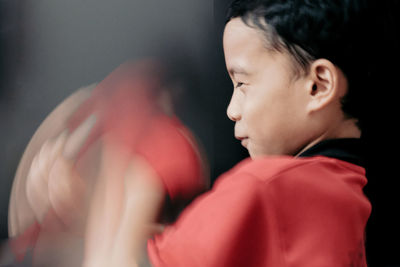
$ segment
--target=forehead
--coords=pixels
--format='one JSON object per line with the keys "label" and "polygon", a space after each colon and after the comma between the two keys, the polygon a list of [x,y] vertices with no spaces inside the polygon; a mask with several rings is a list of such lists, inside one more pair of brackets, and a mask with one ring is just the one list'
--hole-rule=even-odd
{"label": "forehead", "polygon": [[260,29],[246,25],[241,18],[234,18],[226,24],[223,36],[223,44],[226,66],[230,75],[235,77],[235,74],[244,74],[248,75],[262,71],[267,71],[271,68],[279,66],[286,70],[291,75],[295,75],[296,71],[292,71],[295,69],[291,56],[285,51],[278,51],[271,46],[264,33]]}
{"label": "forehead", "polygon": [[223,41],[224,49],[228,49],[234,51],[239,50],[243,51],[248,49],[252,51],[256,50],[258,52],[262,52],[267,49],[265,49],[265,40],[260,32],[254,28],[247,25],[243,22],[241,18],[234,18],[226,24],[224,31],[223,37]]}
{"label": "forehead", "polygon": [[230,72],[245,72],[246,69],[250,67],[249,64],[256,65],[258,61],[263,60],[267,57],[272,57],[273,53],[268,49],[266,49],[266,41],[262,34],[257,30],[247,25],[239,18],[234,18],[226,24],[223,37],[223,42],[225,58],[229,73]]}

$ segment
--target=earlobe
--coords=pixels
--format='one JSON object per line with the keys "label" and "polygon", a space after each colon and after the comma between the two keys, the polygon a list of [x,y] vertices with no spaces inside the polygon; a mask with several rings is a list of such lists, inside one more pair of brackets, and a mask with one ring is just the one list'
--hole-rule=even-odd
{"label": "earlobe", "polygon": [[329,60],[323,59],[318,59],[311,64],[310,70],[310,74],[311,82],[308,90],[309,92],[309,98],[310,100],[308,108],[310,112],[318,110],[323,108],[333,102],[337,95],[338,91],[337,82],[338,77],[337,68]]}

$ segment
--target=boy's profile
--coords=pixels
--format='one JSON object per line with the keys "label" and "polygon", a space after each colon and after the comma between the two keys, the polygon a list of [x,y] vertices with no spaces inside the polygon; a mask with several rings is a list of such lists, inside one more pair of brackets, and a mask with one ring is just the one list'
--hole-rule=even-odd
{"label": "boy's profile", "polygon": [[[234,86],[233,93],[227,112],[228,118],[235,122],[235,136],[249,152],[250,156],[220,177],[210,191],[200,196],[184,210],[176,222],[147,241],[147,254],[152,266],[213,266],[308,266],[366,266],[365,245],[365,228],[372,206],[362,191],[367,182],[360,143],[363,121],[363,108],[361,96],[368,87],[369,63],[362,44],[366,40],[367,2],[363,0],[320,0],[310,1],[288,0],[234,0],[230,6],[223,36],[223,46],[227,70]],[[140,233],[143,224],[137,212],[144,205],[132,200],[130,209],[120,219],[119,236],[111,241],[117,254],[106,255],[107,251],[98,255],[94,249],[85,258],[84,266],[134,266],[138,264],[139,242],[130,233]],[[135,187],[134,191],[153,196],[163,190],[148,184],[142,188]],[[103,230],[95,224],[87,243],[96,243]],[[146,206],[146,213],[156,214],[162,203],[156,196],[151,206]],[[135,169],[134,175],[144,178],[153,166],[145,164],[148,172]]]}
{"label": "boy's profile", "polygon": [[366,46],[361,46],[365,39],[367,1],[282,1],[278,0],[252,1],[235,0],[230,6],[223,36],[223,45],[227,70],[234,86],[233,93],[227,112],[228,117],[235,122],[235,136],[249,152],[251,158],[242,162],[219,178],[210,192],[202,196],[184,211],[176,223],[148,243],[149,257],[154,266],[366,266],[364,231],[371,211],[370,203],[363,193],[363,188],[367,182],[363,163],[360,139],[362,122],[362,95],[367,88],[369,62],[364,58]]}

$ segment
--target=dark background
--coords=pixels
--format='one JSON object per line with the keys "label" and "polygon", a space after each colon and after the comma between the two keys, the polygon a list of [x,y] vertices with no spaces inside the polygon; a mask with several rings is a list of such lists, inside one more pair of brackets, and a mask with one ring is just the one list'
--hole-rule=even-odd
{"label": "dark background", "polygon": [[[225,69],[222,47],[222,35],[225,9],[229,0],[190,0],[148,1],[108,0],[0,0],[0,191],[0,238],[7,238],[7,214],[9,193],[18,162],[31,136],[46,116],[64,99],[79,88],[101,80],[120,64],[129,59],[137,59],[148,56],[174,57],[176,72],[181,74],[187,88],[178,107],[178,114],[200,139],[206,150],[213,180],[248,154],[233,137],[233,124],[227,119],[225,112],[228,104],[232,86]],[[379,75],[374,84],[376,89],[364,99],[370,104],[369,121],[364,135],[369,148],[366,154],[368,161],[367,173],[369,182],[365,190],[373,205],[372,215],[367,227],[367,258],[370,266],[400,266],[399,226],[400,222],[398,158],[397,153],[399,146],[397,126],[400,104],[398,100],[399,54],[398,30],[392,25],[397,25],[397,17],[377,12],[377,21],[381,21],[380,31],[371,31],[371,40],[379,40],[380,47],[370,53],[379,53]],[[381,2],[385,5],[391,1]]]}

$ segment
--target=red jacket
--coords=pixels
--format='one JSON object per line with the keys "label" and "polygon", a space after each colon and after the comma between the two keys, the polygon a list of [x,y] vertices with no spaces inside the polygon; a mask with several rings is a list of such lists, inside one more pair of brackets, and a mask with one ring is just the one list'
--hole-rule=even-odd
{"label": "red jacket", "polygon": [[325,148],[324,143],[311,154],[299,158],[286,156],[261,158],[256,160],[245,160],[218,179],[212,190],[198,198],[181,215],[175,224],[167,228],[163,234],[155,237],[148,242],[148,252],[150,260],[155,267],[167,266],[172,267],[200,267],[246,266],[311,267],[366,266],[364,242],[365,227],[371,211],[370,203],[362,191],[367,182],[364,167],[354,164],[355,157],[347,151],[338,154],[344,157],[328,157],[324,154],[337,154],[337,143],[334,150]]}

